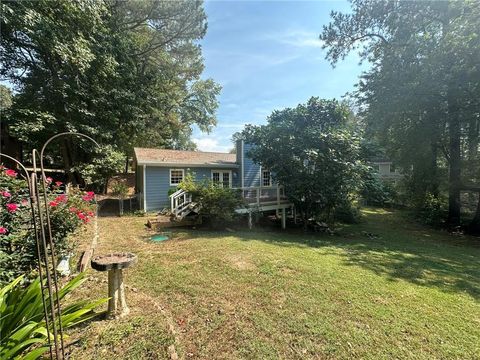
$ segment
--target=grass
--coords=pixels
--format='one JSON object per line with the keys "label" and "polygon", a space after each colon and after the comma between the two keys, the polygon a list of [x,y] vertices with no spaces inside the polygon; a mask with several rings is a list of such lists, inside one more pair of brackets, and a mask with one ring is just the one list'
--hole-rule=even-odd
{"label": "grass", "polygon": [[[477,240],[469,237],[456,237],[411,223],[398,212],[366,208],[364,223],[343,227],[338,236],[312,235],[295,232],[248,231],[235,233],[192,231],[176,232],[174,240],[158,243],[147,242],[148,235],[143,227],[144,217],[99,218],[101,234],[98,251],[126,250],[138,253],[139,263],[126,273],[126,281],[129,286],[127,296],[132,313],[126,320],[93,322],[86,328],[71,333],[71,338],[80,340],[70,350],[72,359],[106,359],[115,356],[125,359],[148,359],[167,358],[167,346],[174,344],[180,357],[204,359],[334,359],[369,358],[381,359],[402,358],[480,358],[480,247]],[[106,294],[106,274],[90,271],[93,278],[76,296],[100,297]]]}

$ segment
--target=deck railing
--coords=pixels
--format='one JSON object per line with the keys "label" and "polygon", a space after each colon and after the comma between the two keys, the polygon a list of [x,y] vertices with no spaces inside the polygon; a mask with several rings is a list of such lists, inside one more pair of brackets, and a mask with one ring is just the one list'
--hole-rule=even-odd
{"label": "deck railing", "polygon": [[176,216],[178,216],[192,201],[191,193],[190,195],[186,190],[180,189],[174,193],[169,196],[170,197],[171,207],[171,212]]}
{"label": "deck railing", "polygon": [[[260,207],[264,205],[281,205],[288,201],[283,186],[273,186],[269,187],[237,187],[232,189],[240,191],[248,207],[256,206]],[[181,188],[169,196],[171,205],[171,213],[178,217],[192,202],[192,195]]]}
{"label": "deck railing", "polygon": [[280,186],[260,187],[243,187],[233,188],[242,191],[242,196],[246,202],[250,206],[258,206],[268,204],[279,204],[279,205],[283,202],[287,201],[287,197],[285,196],[284,187],[279,185]]}

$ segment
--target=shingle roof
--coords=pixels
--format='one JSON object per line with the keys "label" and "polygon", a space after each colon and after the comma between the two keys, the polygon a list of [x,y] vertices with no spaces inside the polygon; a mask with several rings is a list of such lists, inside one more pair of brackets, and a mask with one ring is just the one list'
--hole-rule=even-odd
{"label": "shingle roof", "polygon": [[236,155],[228,153],[209,152],[191,151],[173,150],[149,148],[134,148],[135,158],[139,165],[150,164],[159,166],[180,165],[212,166],[225,167],[236,167]]}

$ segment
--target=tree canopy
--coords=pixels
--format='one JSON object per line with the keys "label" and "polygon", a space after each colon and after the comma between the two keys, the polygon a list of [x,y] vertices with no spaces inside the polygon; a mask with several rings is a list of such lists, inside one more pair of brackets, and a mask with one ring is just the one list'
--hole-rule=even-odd
{"label": "tree canopy", "polygon": [[285,187],[287,194],[306,224],[306,220],[313,216],[331,219],[335,208],[348,201],[356,189],[360,179],[363,166],[360,160],[360,138],[349,120],[351,113],[349,107],[335,100],[325,100],[313,97],[305,104],[301,104],[296,107],[273,112],[267,119],[268,123],[260,126],[248,125],[241,135],[246,142],[254,145],[249,153],[253,160],[272,172],[273,179]]}
{"label": "tree canopy", "polygon": [[479,158],[478,142],[480,115],[480,35],[480,4],[476,1],[389,1],[353,0],[351,13],[331,12],[332,22],[325,26],[320,37],[328,50],[326,56],[333,65],[352,51],[358,50],[361,60],[371,62],[372,66],[361,78],[356,96],[367,125],[367,131],[386,147],[390,156],[403,166],[404,172],[409,175],[411,187],[420,203],[430,195],[440,197],[444,186],[448,192],[449,200],[448,222],[454,226],[460,224],[460,191],[467,189],[469,183],[480,181],[478,166],[474,172],[471,165]]}
{"label": "tree canopy", "polygon": [[[2,14],[1,33],[2,39],[0,76],[15,85],[15,94],[8,122],[9,131],[29,147],[36,146],[52,135],[64,131],[77,131],[91,136],[101,143],[112,145],[116,151],[130,155],[133,146],[157,146],[175,148],[194,148],[190,138],[192,124],[207,132],[216,122],[217,97],[221,87],[210,79],[202,80],[203,62],[199,41],[206,34],[206,16],[201,1],[142,0],[133,2],[109,0],[91,1],[59,1],[41,0],[37,1],[1,1]],[[68,140],[63,143],[65,168],[92,153],[89,147]]]}

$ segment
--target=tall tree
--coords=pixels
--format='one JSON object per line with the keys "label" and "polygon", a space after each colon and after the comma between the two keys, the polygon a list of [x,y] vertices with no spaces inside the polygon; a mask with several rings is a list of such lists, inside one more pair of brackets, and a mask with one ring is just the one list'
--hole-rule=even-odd
{"label": "tall tree", "polygon": [[[328,50],[327,57],[333,65],[353,50],[358,49],[361,59],[372,62],[371,70],[362,76],[357,96],[363,107],[368,123],[383,141],[390,151],[407,169],[413,164],[413,182],[424,191],[438,195],[442,163],[448,164],[448,175],[445,179],[448,187],[449,202],[448,221],[453,226],[460,224],[460,191],[465,188],[461,172],[464,167],[466,130],[471,121],[478,123],[480,111],[479,95],[480,91],[480,4],[476,1],[390,1],[352,0],[352,13],[331,12],[332,22],[324,28],[320,37]],[[478,154],[478,147],[474,150]]]}
{"label": "tall tree", "polygon": [[[203,62],[199,41],[206,33],[206,17],[201,1],[144,0],[131,2],[110,0],[88,1],[41,0],[37,1],[2,1],[1,48],[1,62],[0,75],[15,84],[17,92],[12,107],[12,115],[9,120],[11,132],[30,146],[36,146],[50,136],[61,131],[78,131],[92,136],[100,142],[112,145],[114,150],[130,154],[133,146],[191,147],[190,126],[196,124],[205,132],[216,124],[215,114],[218,104],[216,98],[221,88],[210,79],[202,80]],[[64,165],[68,171],[73,163],[85,159],[93,150],[67,138],[62,145]]]}
{"label": "tall tree", "polygon": [[307,225],[307,219],[313,216],[324,216],[331,220],[335,208],[349,201],[357,186],[364,168],[360,160],[360,140],[349,121],[351,113],[347,106],[334,100],[324,100],[313,97],[305,104],[301,104],[296,107],[273,112],[268,118],[268,124],[260,126],[248,125],[240,136],[247,142],[254,145],[249,155],[258,163],[271,171],[274,179],[284,186],[289,197]]}

